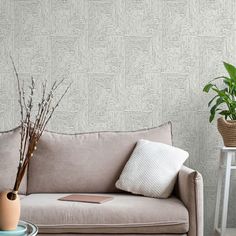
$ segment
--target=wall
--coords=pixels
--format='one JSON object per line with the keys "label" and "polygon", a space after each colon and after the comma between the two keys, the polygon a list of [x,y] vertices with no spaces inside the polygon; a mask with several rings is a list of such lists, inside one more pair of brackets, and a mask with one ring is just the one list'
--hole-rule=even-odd
{"label": "wall", "polygon": [[[222,59],[235,64],[235,28],[235,0],[229,0],[56,0],[26,1],[0,0],[0,130],[9,129],[17,125],[19,121],[16,86],[13,77],[12,68],[9,58],[9,53],[13,56],[21,78],[28,82],[31,74],[35,77],[37,85],[42,80],[47,79],[49,84],[54,80],[64,77],[74,82],[70,92],[61,105],[49,125],[48,129],[64,132],[73,132],[107,130],[131,130],[156,126],[170,119],[173,123],[174,144],[187,150],[190,154],[188,165],[201,171],[204,177],[205,185],[205,223],[206,236],[211,235],[213,224],[213,219],[216,189],[216,170],[218,163],[218,145],[222,145],[215,124],[208,124],[208,113],[207,103],[210,96],[202,94],[202,88],[205,83],[214,77],[223,73]],[[236,223],[235,208],[231,208],[230,224]]]}

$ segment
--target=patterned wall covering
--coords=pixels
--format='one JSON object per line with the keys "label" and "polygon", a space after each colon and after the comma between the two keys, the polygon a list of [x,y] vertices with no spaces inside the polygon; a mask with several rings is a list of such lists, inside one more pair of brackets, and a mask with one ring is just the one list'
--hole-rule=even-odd
{"label": "patterned wall covering", "polygon": [[[170,119],[173,123],[174,144],[189,151],[190,155],[187,165],[197,169],[203,173],[205,184],[205,235],[211,235],[213,224],[213,219],[216,189],[216,171],[218,163],[218,147],[222,143],[214,124],[208,124],[208,110],[206,104],[210,96],[202,94],[202,87],[210,79],[223,72],[222,59],[235,64],[236,48],[235,0],[40,0],[0,0],[0,130],[7,130],[17,125],[19,117],[18,112],[16,85],[13,78],[12,67],[8,55],[12,54],[21,77],[27,82],[32,74],[35,78],[37,83],[45,79],[50,83],[55,79],[64,77],[74,82],[70,92],[55,114],[54,118],[49,125],[48,129],[63,132],[71,132],[111,130],[131,130],[156,126]],[[236,225],[235,207],[230,207],[230,224]],[[232,197],[236,197],[236,191],[232,191]]]}

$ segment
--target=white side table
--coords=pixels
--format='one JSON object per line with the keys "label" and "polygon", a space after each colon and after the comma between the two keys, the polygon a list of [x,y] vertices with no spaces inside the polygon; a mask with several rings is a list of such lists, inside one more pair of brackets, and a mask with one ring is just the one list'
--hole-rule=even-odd
{"label": "white side table", "polygon": [[[235,157],[236,151],[236,147],[223,147],[222,149],[221,147],[220,157],[219,172],[217,188],[217,195],[215,212],[215,216],[214,227],[215,235],[222,236],[235,236],[236,234],[236,228],[227,228],[227,220],[228,206],[229,194],[230,184],[231,170],[236,170],[236,165],[232,165],[232,161]],[[221,194],[223,178],[224,176],[224,168],[225,170],[225,183],[223,195],[223,206],[221,216],[220,215]],[[219,217],[221,217],[221,227],[219,227]]]}

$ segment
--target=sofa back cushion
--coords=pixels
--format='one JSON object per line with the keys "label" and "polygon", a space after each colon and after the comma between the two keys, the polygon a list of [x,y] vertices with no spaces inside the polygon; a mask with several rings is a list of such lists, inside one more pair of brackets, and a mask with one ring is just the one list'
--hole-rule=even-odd
{"label": "sofa back cushion", "polygon": [[[19,163],[19,159],[20,137],[20,128],[16,128],[16,129],[9,131],[4,132],[0,132],[0,192],[8,189],[12,189],[14,187],[15,177],[16,179],[17,168]],[[19,191],[20,194],[26,194],[27,179],[25,175],[21,183],[21,185]]]}
{"label": "sofa back cushion", "polygon": [[124,166],[128,160],[135,146],[136,142],[140,139],[146,139],[152,141],[160,142],[171,145],[172,143],[171,126],[170,122],[156,128],[144,130],[128,132],[105,132],[78,134],[70,135],[53,133],[45,131],[40,139],[35,155],[30,162],[28,173],[28,193],[59,192],[117,192],[115,184]]}

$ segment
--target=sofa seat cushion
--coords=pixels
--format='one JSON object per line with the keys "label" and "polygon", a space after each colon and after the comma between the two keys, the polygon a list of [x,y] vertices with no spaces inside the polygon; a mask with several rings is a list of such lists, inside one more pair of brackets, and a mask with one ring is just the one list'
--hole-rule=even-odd
{"label": "sofa seat cushion", "polygon": [[114,233],[118,234],[141,233],[169,234],[173,233],[178,234],[183,234],[189,231],[189,217],[188,212],[184,205],[177,198],[173,197],[166,199],[158,199],[128,194],[120,194],[104,194],[102,195],[113,196],[114,200],[100,204],[96,204],[75,202],[57,201],[58,198],[65,196],[69,194],[31,194],[21,200],[21,219],[24,220],[33,222],[39,226],[39,233]]}

